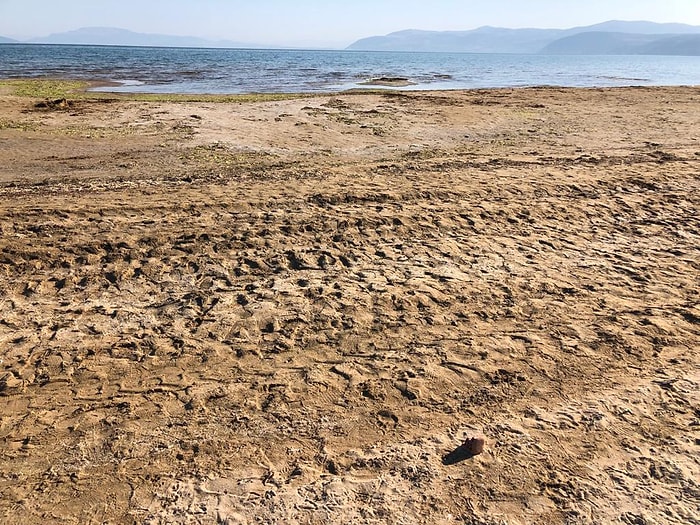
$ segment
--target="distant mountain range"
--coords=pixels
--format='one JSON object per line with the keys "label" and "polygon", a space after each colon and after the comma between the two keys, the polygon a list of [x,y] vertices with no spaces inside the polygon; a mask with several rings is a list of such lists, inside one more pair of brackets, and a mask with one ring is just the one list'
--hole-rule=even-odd
{"label": "distant mountain range", "polygon": [[[487,26],[467,31],[434,31],[408,30],[361,39],[349,46],[348,50],[377,51],[419,51],[442,52],[555,54],[583,55],[588,54],[639,54],[700,56],[700,26],[646,22],[608,21],[596,25],[566,29],[508,29]],[[215,41],[197,37],[139,33],[123,29],[104,27],[89,27],[33,39],[21,43],[108,45],[174,47],[252,48],[271,47],[227,40]],[[19,43],[13,39],[0,37],[0,43]]]}
{"label": "distant mountain range", "polygon": [[412,51],[494,53],[599,54],[621,54],[700,55],[700,27],[682,24],[662,24],[646,22],[609,21],[596,25],[566,29],[507,29],[487,26],[467,31],[432,31],[410,30],[400,31],[384,36],[378,36],[361,39],[349,46],[348,50],[379,51]]}
{"label": "distant mountain range", "polygon": [[[139,33],[123,29],[107,27],[87,27],[71,31],[52,34],[46,37],[35,38],[22,43],[58,44],[109,45],[158,47],[199,47],[222,48],[254,48],[262,46],[247,43],[224,40],[218,41],[209,40],[197,37]],[[17,42],[10,39],[0,38],[0,43]]]}

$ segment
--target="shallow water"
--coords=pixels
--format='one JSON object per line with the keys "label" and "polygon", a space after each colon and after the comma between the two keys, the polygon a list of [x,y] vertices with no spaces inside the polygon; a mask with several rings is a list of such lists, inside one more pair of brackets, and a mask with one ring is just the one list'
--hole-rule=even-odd
{"label": "shallow water", "polygon": [[35,77],[53,77],[116,81],[121,86],[102,88],[110,91],[166,93],[217,93],[337,91],[365,87],[368,80],[381,77],[406,78],[411,84],[400,89],[456,89],[545,85],[579,87],[593,87],[643,85],[700,85],[700,57],[654,56],[575,56],[337,51],[167,48],[6,44],[0,46],[0,78]]}

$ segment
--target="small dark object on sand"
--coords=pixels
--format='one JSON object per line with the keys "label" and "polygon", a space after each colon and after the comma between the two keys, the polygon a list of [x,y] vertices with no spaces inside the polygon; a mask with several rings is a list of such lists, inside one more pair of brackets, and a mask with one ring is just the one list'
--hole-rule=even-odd
{"label": "small dark object on sand", "polygon": [[473,458],[483,453],[485,442],[485,437],[477,435],[473,435],[466,438],[465,441],[454,450],[449,453],[442,458],[443,465],[454,465]]}
{"label": "small dark object on sand", "polygon": [[485,438],[482,436],[470,436],[464,442],[461,447],[466,451],[473,456],[481,454],[483,452],[485,443]]}

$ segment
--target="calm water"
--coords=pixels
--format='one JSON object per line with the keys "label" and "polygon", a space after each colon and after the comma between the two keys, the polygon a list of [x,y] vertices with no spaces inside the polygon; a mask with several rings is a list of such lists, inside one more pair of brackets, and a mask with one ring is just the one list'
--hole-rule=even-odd
{"label": "calm water", "polygon": [[634,56],[570,56],[336,51],[155,48],[0,44],[0,78],[33,77],[74,78],[118,81],[122,85],[109,91],[172,93],[221,93],[333,91],[362,87],[362,82],[379,77],[403,77],[416,84],[406,89],[449,89],[546,85],[581,87],[643,85],[700,85],[700,57]]}

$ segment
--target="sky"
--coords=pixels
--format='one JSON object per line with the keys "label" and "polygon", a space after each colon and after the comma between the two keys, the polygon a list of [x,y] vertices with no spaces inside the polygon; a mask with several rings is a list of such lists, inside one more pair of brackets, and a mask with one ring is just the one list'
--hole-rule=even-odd
{"label": "sky", "polygon": [[360,38],[407,29],[442,30],[467,30],[486,25],[504,27],[566,28],[592,24],[609,20],[646,20],[658,22],[676,22],[700,25],[700,0],[342,0],[35,0],[0,0],[0,36],[25,39],[91,26],[117,27],[139,32],[202,37],[210,39],[226,39],[244,43],[302,47],[345,47]]}

